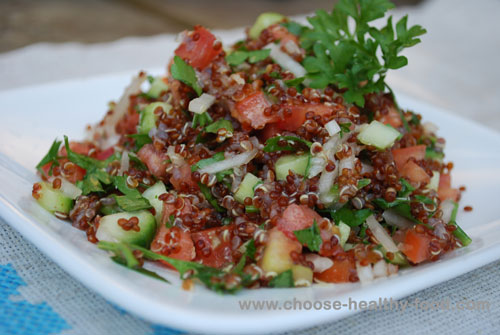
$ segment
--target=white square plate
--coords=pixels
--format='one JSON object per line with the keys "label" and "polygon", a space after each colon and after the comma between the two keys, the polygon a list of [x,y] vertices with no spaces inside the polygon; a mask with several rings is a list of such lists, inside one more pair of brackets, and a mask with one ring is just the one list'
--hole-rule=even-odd
{"label": "white square plate", "polygon": [[401,95],[397,97],[401,105],[422,114],[424,118],[440,126],[439,134],[447,139],[446,159],[454,161],[453,184],[468,186],[460,205],[472,205],[475,209],[469,213],[460,211],[458,222],[474,241],[469,247],[456,251],[439,261],[402,271],[399,275],[364,286],[359,284],[317,285],[309,288],[244,290],[233,296],[218,295],[200,286],[189,292],[181,289],[177,274],[163,269],[158,270],[172,281],[171,285],[140,275],[113,263],[107,254],[86,241],[85,234],[67,223],[57,220],[38,206],[31,196],[32,183],[37,180],[34,167],[48,149],[54,138],[67,134],[72,139],[82,139],[84,125],[100,120],[106,110],[106,103],[112,99],[118,99],[132,74],[128,73],[95,78],[55,83],[0,92],[0,215],[11,225],[74,277],[112,302],[127,310],[153,322],[189,331],[219,333],[262,333],[308,327],[341,318],[353,312],[345,308],[338,310],[240,310],[238,300],[276,300],[282,302],[286,300],[339,300],[344,303],[350,299],[367,301],[388,298],[398,299],[425,288],[452,278],[500,258],[500,217],[498,210],[498,196],[500,188],[500,135],[482,126]]}

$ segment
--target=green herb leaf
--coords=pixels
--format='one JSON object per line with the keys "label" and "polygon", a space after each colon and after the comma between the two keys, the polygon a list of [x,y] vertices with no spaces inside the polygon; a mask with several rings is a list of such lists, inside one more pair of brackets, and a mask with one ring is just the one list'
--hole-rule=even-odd
{"label": "green herb leaf", "polygon": [[281,26],[285,27],[290,33],[294,35],[299,36],[306,30],[306,27],[296,22],[290,21],[289,22],[285,22],[281,23]]}
{"label": "green herb leaf", "polygon": [[285,80],[284,83],[289,87],[301,88],[300,87],[303,82],[304,82],[305,78],[306,77],[300,77],[292,79],[288,80]]}
{"label": "green herb leaf", "polygon": [[48,152],[36,166],[37,169],[43,176],[44,172],[42,169],[43,166],[49,163],[52,163],[49,171],[48,173],[50,177],[52,174],[52,170],[54,166],[59,166],[58,155],[59,149],[61,145],[62,141],[57,141],[57,138],[52,144]]}
{"label": "green herb leaf", "polygon": [[279,288],[289,288],[294,287],[294,285],[293,274],[291,270],[287,270],[270,280],[269,285],[270,287]]}
{"label": "green herb leaf", "polygon": [[[309,148],[311,147],[312,143],[306,140],[293,136],[277,136],[267,140],[265,145],[263,149],[264,152],[289,151],[297,151],[298,149],[297,144],[301,144]],[[287,142],[283,147],[278,143],[282,141]]]}
{"label": "green herb leaf", "polygon": [[150,138],[148,134],[129,134],[131,135],[127,135],[127,137],[134,139],[135,147],[136,145],[135,151],[138,151],[145,145],[153,142],[151,138]]}
{"label": "green herb leaf", "polygon": [[299,230],[293,232],[296,237],[300,243],[307,246],[311,251],[319,252],[321,247],[322,241],[319,228],[318,228],[316,220],[314,220],[313,225],[305,229]]}
{"label": "green herb leaf", "polygon": [[142,195],[137,189],[128,187],[126,180],[127,180],[127,176],[116,176],[113,180],[114,186],[125,195],[121,196],[113,195],[119,207],[125,211],[134,211],[151,208],[149,201],[142,196]]}
{"label": "green herb leaf", "polygon": [[212,205],[217,212],[225,212],[226,210],[220,206],[215,198],[212,194],[210,188],[209,189],[206,185],[199,183],[198,184],[198,185],[202,193],[205,197],[208,202]]}
{"label": "green herb leaf", "polygon": [[191,171],[193,172],[203,168],[214,163],[221,161],[225,159],[224,154],[224,152],[219,152],[215,154],[212,157],[198,161],[197,163],[191,166]]}
{"label": "green herb leaf", "polygon": [[365,178],[358,180],[357,186],[358,190],[370,184],[371,183],[371,179]]}
{"label": "green herb leaf", "polygon": [[343,136],[343,135],[350,132],[351,123],[347,122],[348,123],[340,123],[339,125],[340,129],[340,133],[339,134],[341,139]]}
{"label": "green herb leaf", "polygon": [[67,152],[67,157],[70,161],[84,169],[89,170],[95,168],[102,168],[106,166],[107,165],[105,161],[101,161],[84,155],[75,153],[75,152],[70,149],[69,144],[68,137],[64,136],[65,147]]}
{"label": "green herb leaf", "polygon": [[338,210],[334,210],[331,212],[331,216],[334,220],[337,225],[342,221],[343,222],[351,227],[355,227],[360,225],[365,222],[368,217],[373,214],[371,210],[367,209],[355,210],[348,208],[350,207],[346,205]]}
{"label": "green herb leaf", "polygon": [[436,206],[436,204],[433,200],[426,196],[420,195],[415,195],[414,197],[417,201],[425,204],[432,205]]}
{"label": "green herb leaf", "polygon": [[221,119],[215,122],[214,122],[205,128],[205,131],[211,133],[217,134],[219,129],[227,129],[225,130],[232,133],[234,130],[232,124],[229,120]]}
{"label": "green herb leaf", "polygon": [[202,127],[204,127],[209,124],[213,121],[211,117],[208,113],[209,112],[205,112],[201,114],[199,114],[195,113],[193,117],[192,124],[192,128],[196,128],[198,125]]}
{"label": "green herb leaf", "polygon": [[398,192],[398,196],[402,198],[405,198],[409,196],[415,189],[409,182],[402,178],[401,177],[400,182],[402,186],[401,190]]}
{"label": "green herb leaf", "polygon": [[171,67],[170,71],[173,78],[180,81],[194,89],[199,97],[202,93],[202,88],[198,84],[198,80],[195,72],[193,68],[189,65],[181,58],[178,56],[174,56],[174,61]]}
{"label": "green herb leaf", "polygon": [[262,50],[246,51],[236,51],[226,56],[226,60],[230,66],[236,66],[241,64],[245,61],[248,60],[248,62],[252,64],[263,60],[270,56],[270,49],[260,49]]}

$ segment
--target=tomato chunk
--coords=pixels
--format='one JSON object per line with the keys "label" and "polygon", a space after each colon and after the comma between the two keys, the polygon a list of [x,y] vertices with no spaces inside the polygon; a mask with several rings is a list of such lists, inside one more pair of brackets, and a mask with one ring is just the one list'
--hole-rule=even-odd
{"label": "tomato chunk", "polygon": [[285,210],[282,214],[281,218],[277,221],[277,228],[283,232],[286,236],[294,240],[297,240],[293,232],[297,230],[301,230],[312,226],[315,219],[318,225],[322,221],[322,217],[317,213],[315,211],[304,205],[290,204]]}
{"label": "tomato chunk", "polygon": [[101,160],[105,160],[111,156],[112,156],[114,152],[114,148],[112,147],[109,148],[105,150],[99,151],[96,154],[96,159]]}
{"label": "tomato chunk", "polygon": [[197,184],[192,178],[190,165],[186,164],[181,166],[175,166],[172,171],[172,175],[169,181],[174,187],[177,191],[184,191],[186,187],[189,188],[194,188],[199,189]]}
{"label": "tomato chunk", "polygon": [[333,265],[331,267],[320,273],[315,275],[316,278],[321,281],[331,283],[341,283],[350,282],[349,278],[351,274],[351,270],[355,269],[353,265],[347,257],[345,260],[339,261],[335,260]]}
{"label": "tomato chunk", "polygon": [[268,123],[272,122],[277,121],[277,116],[266,116],[264,112],[266,108],[271,107],[271,103],[267,99],[262,91],[258,91],[249,95],[242,100],[237,103],[235,107],[231,112],[232,116],[238,120],[246,128],[250,127],[256,129],[261,129]]}
{"label": "tomato chunk", "polygon": [[159,178],[165,177],[166,173],[167,161],[168,157],[165,153],[156,151],[152,144],[146,144],[138,151],[137,155],[142,162],[146,165],[153,175]]}
{"label": "tomato chunk", "polygon": [[291,106],[288,108],[291,112],[291,114],[287,116],[285,115],[284,119],[276,122],[277,127],[282,130],[293,131],[297,130],[301,126],[303,125],[306,119],[306,113],[311,111],[314,115],[325,116],[330,116],[333,112],[333,108],[322,104],[311,104],[295,105]]}
{"label": "tomato chunk", "polygon": [[424,169],[412,161],[408,161],[399,172],[400,172],[400,175],[407,178],[411,181],[417,183],[429,183],[430,179],[430,176],[426,173]]}
{"label": "tomato chunk", "polygon": [[396,108],[392,106],[389,110],[387,114],[384,115],[378,120],[383,123],[383,124],[390,125],[395,128],[401,127],[403,123],[402,122],[400,115]]}
{"label": "tomato chunk", "polygon": [[194,242],[196,253],[196,259],[200,261],[205,265],[213,267],[220,268],[229,263],[233,262],[232,247],[231,241],[233,236],[234,225],[228,225],[228,226],[213,228],[193,233],[192,238]]}
{"label": "tomato chunk", "polygon": [[216,37],[209,31],[203,27],[197,25],[194,30],[194,31],[187,33],[185,38],[181,45],[175,50],[175,55],[180,57],[198,70],[202,70],[205,68],[223,51],[220,45],[216,41]]}
{"label": "tomato chunk", "polygon": [[413,229],[409,229],[406,233],[403,246],[403,252],[411,262],[415,263],[419,263],[424,261],[430,258],[431,254],[429,249],[431,238],[423,233],[418,233]]}
{"label": "tomato chunk", "polygon": [[406,147],[408,148],[393,149],[392,152],[395,163],[398,170],[401,170],[406,163],[410,158],[414,158],[416,160],[422,160],[425,158],[426,146],[424,145],[416,145],[418,146]]}
{"label": "tomato chunk", "polygon": [[459,190],[451,187],[451,176],[448,174],[441,174],[440,177],[438,189],[438,196],[441,201],[445,201],[445,200],[449,199],[453,201],[458,201],[458,198],[460,194]]}
{"label": "tomato chunk", "polygon": [[[72,183],[75,183],[83,179],[86,173],[86,170],[75,164],[71,171],[65,171],[64,176],[66,179]],[[72,151],[79,154],[87,156],[91,149],[95,148],[94,144],[83,142],[70,142],[69,146]],[[60,150],[58,156],[65,157],[58,160],[60,168],[63,171],[65,163],[70,162],[67,158],[67,152],[65,146],[62,146]],[[48,176],[52,165],[52,163],[48,163],[41,167],[45,175]]]}
{"label": "tomato chunk", "polygon": [[[159,227],[151,245],[151,249],[152,251],[163,255],[169,257],[181,260],[189,261],[195,258],[194,244],[189,232],[184,231],[178,227],[167,228],[165,224],[159,225]],[[171,267],[166,261],[160,261],[164,264]]]}

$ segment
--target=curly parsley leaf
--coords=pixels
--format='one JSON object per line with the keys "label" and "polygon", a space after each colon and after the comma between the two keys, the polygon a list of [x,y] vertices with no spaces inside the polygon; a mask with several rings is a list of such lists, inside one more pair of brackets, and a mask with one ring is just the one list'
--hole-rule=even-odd
{"label": "curly parsley leaf", "polygon": [[[307,19],[313,28],[302,28],[301,33],[302,46],[307,52],[308,56],[304,59],[303,64],[308,73],[307,77],[310,81],[310,86],[314,88],[324,88],[331,83],[345,90],[344,97],[347,102],[364,106],[364,95],[373,92],[382,92],[385,88],[385,77],[388,70],[401,68],[407,64],[407,58],[399,55],[403,49],[416,45],[421,41],[417,37],[426,33],[425,29],[417,25],[408,28],[406,16],[397,22],[395,32],[391,16],[387,21],[387,25],[380,29],[370,26],[370,22],[385,16],[386,11],[395,7],[389,0],[340,0],[335,6],[331,13],[319,9],[314,16]],[[350,17],[354,22],[354,30],[350,30],[347,23]]]}
{"label": "curly parsley leaf", "polygon": [[319,228],[318,228],[316,220],[314,220],[313,225],[305,229],[299,230],[293,232],[299,242],[308,247],[312,251],[319,252],[321,245],[322,241]]}
{"label": "curly parsley leaf", "polygon": [[37,170],[42,174],[44,174],[44,171],[42,169],[43,166],[49,163],[52,163],[48,172],[49,176],[52,175],[52,171],[54,166],[59,166],[58,155],[59,149],[62,143],[62,141],[58,141],[56,138],[52,144],[48,152],[36,166]]}
{"label": "curly parsley leaf", "polygon": [[277,276],[270,280],[269,285],[270,287],[279,288],[289,288],[294,287],[294,283],[292,270],[288,270],[281,273]]}
{"label": "curly parsley leaf", "polygon": [[312,143],[308,141],[295,136],[277,136],[267,140],[263,149],[264,152],[288,151],[297,151],[298,149],[297,144],[305,146],[309,148],[311,147]]}
{"label": "curly parsley leaf", "polygon": [[236,66],[241,64],[245,61],[248,60],[248,62],[252,64],[263,60],[270,56],[270,49],[260,49],[262,50],[247,51],[243,50],[239,50],[232,53],[225,57],[228,64],[232,66]]}
{"label": "curly parsley leaf", "polygon": [[198,81],[196,75],[195,70],[189,65],[181,58],[178,56],[174,56],[174,62],[171,67],[170,71],[173,78],[180,81],[194,89],[195,92],[200,96],[202,93],[202,88],[198,85]]}

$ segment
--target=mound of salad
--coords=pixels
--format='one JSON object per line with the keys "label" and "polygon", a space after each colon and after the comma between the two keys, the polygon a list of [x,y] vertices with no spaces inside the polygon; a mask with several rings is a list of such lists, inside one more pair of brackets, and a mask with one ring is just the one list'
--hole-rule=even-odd
{"label": "mound of salad", "polygon": [[423,123],[419,114],[401,109],[385,79],[387,71],[405,66],[408,59],[400,51],[419,43],[426,30],[417,25],[408,27],[406,16],[395,23],[388,17],[384,27],[374,28],[372,21],[383,18],[394,5],[386,0],[340,0],[331,12],[318,10],[305,26],[276,13],[262,13],[243,39],[226,49],[218,38],[202,25],[184,33],[164,76],[152,77],[143,72],[134,78],[117,103],[110,103],[108,112],[98,124],[89,127],[86,141],[55,140],[46,155],[37,166],[42,180],[33,185],[32,195],[42,207],[86,233],[89,241],[110,252],[114,261],[139,272],[163,279],[143,267],[144,261],[155,261],[178,271],[187,288],[197,281],[218,292],[234,292],[242,288],[307,286],[316,283],[367,282],[399,273],[399,269],[438,259],[452,250],[468,245],[472,241],[455,222],[461,190],[452,188],[450,173],[454,165],[443,161],[445,140],[436,135],[437,127],[431,123]]}

